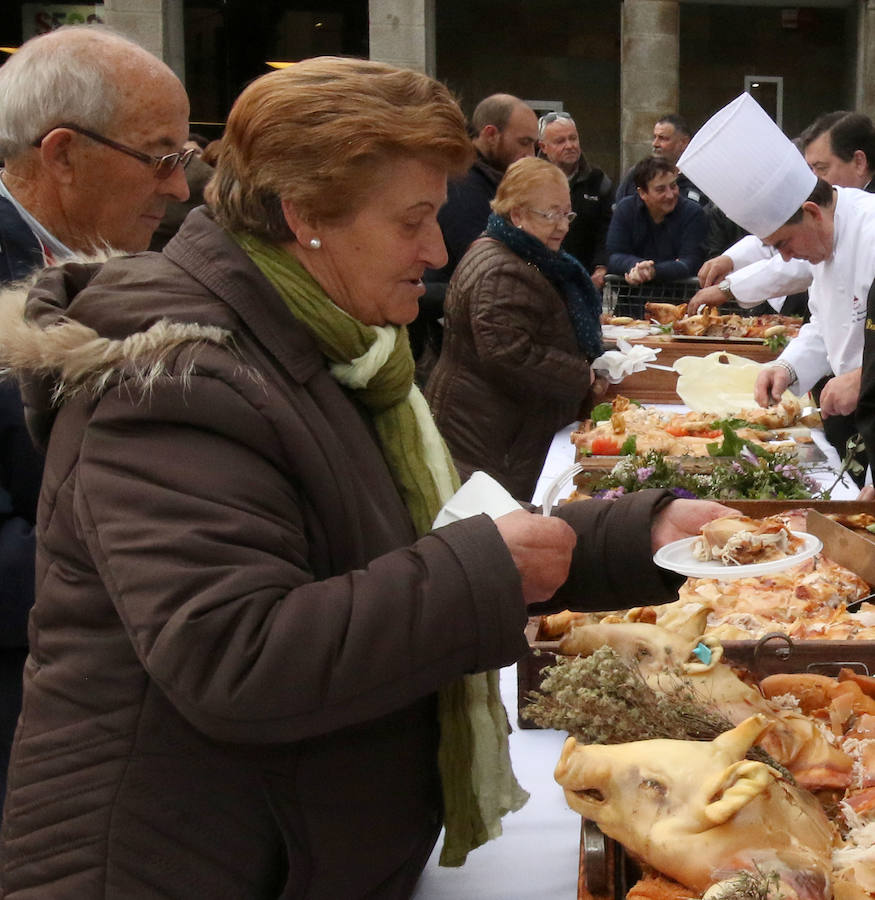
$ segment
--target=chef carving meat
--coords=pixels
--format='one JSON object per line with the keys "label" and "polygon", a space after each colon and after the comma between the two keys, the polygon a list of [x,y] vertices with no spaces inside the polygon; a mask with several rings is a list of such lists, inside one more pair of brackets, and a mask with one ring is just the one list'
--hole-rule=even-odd
{"label": "chef carving meat", "polygon": [[813,173],[799,152],[749,94],[744,94],[713,116],[694,138],[679,161],[679,168],[697,181],[730,218],[774,248],[784,260],[801,259],[811,263],[812,280],[808,295],[811,319],[783,351],[775,364],[765,368],[756,382],[755,399],[764,407],[789,389],[803,396],[823,377],[832,374],[821,394],[820,403],[824,417],[854,414],[859,398],[867,295],[875,277],[875,196],[853,188],[833,187]]}

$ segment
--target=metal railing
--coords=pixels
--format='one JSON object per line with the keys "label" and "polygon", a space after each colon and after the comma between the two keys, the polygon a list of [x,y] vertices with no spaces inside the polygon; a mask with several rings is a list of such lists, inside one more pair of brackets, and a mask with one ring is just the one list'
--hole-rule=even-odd
{"label": "metal railing", "polygon": [[[668,282],[650,282],[639,285],[628,284],[622,276],[608,275],[605,280],[603,291],[603,311],[616,316],[629,316],[635,319],[646,319],[644,307],[647,302],[659,302],[679,304],[687,301],[701,288],[696,277]],[[750,314],[735,303],[730,302],[719,307],[719,312],[723,314],[732,312],[744,314]]]}

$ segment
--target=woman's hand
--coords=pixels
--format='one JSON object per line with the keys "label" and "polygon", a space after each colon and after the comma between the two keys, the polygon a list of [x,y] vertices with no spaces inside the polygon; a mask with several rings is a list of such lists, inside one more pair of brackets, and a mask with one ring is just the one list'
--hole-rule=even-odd
{"label": "woman's hand", "polygon": [[496,526],[506,544],[521,577],[523,594],[526,605],[548,600],[567,579],[577,538],[571,526],[560,518],[544,516],[519,509],[495,519]]}
{"label": "woman's hand", "polygon": [[715,501],[699,500],[677,499],[663,508],[654,519],[651,531],[651,546],[654,553],[659,549],[669,543],[699,534],[701,526],[716,518],[726,516],[740,516],[739,512]]}

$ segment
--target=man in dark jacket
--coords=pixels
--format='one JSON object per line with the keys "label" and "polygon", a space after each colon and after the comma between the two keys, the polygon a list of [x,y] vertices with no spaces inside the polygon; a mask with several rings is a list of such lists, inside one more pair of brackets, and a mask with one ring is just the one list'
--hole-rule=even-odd
{"label": "man in dark jacket", "polygon": [[[63,28],[28,41],[0,70],[0,157],[6,161],[0,177],[0,286],[22,280],[37,268],[109,246],[128,251],[145,250],[169,198],[184,200],[188,194],[177,150],[188,133],[188,103],[183,86],[171,71],[140,47],[103,28]],[[43,460],[30,443],[17,384],[7,381],[0,383],[0,806],[5,792],[7,764],[21,701],[21,672],[27,653],[27,621],[34,594],[34,531]],[[103,118],[95,117],[94,108],[104,110]]]}
{"label": "man in dark jacket", "polygon": [[607,272],[606,237],[611,218],[614,199],[613,184],[601,169],[591,167],[581,151],[578,130],[570,114],[563,112],[551,112],[539,118],[539,148],[544,157],[563,170],[569,182],[572,208],[576,215],[561,248],[578,259],[588,271],[594,284],[601,290]]}
{"label": "man in dark jacket", "polygon": [[657,157],[649,157],[639,162],[633,170],[638,196],[625,198],[617,204],[607,236],[608,269],[611,274],[624,276],[629,284],[641,284],[650,281],[672,281],[695,276],[704,259],[704,244],[707,233],[707,218],[701,206],[679,195],[676,170],[673,164]]}
{"label": "man in dark jacket", "polygon": [[470,121],[477,158],[465,177],[448,183],[447,200],[438,217],[448,256],[448,263],[440,270],[426,270],[423,279],[426,285],[426,293],[420,301],[420,314],[409,330],[414,357],[418,362],[424,354],[434,357],[421,368],[419,379],[423,384],[440,350],[441,328],[439,321],[443,314],[443,303],[448,283],[458,263],[472,242],[485,228],[490,212],[490,205],[504,172],[511,163],[526,156],[534,156],[538,138],[538,120],[532,109],[523,100],[508,94],[494,94],[479,102]]}
{"label": "man in dark jacket", "polygon": [[[691,138],[692,133],[685,119],[681,115],[669,114],[661,117],[654,125],[652,147],[652,155],[657,158],[665,159],[675,166]],[[679,173],[677,182],[680,195],[703,206],[708,205],[708,197],[682,173]],[[636,186],[633,176],[633,169],[629,169],[625,174],[616,191],[615,202],[636,194]]]}

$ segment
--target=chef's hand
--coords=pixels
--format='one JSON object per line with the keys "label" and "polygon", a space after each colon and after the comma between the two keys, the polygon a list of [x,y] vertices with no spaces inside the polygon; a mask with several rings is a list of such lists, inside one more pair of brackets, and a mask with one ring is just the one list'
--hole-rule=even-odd
{"label": "chef's hand", "polygon": [[768,366],[759,373],[754,386],[754,398],[761,407],[768,407],[779,403],[783,394],[790,385],[790,373],[782,366]]}
{"label": "chef's hand", "polygon": [[607,268],[604,266],[596,266],[590,276],[593,283],[598,290],[600,290],[604,287],[605,278],[607,274]]}
{"label": "chef's hand", "polygon": [[875,500],[875,486],[871,485],[867,485],[862,488],[857,499],[859,501],[870,501]]}
{"label": "chef's hand", "polygon": [[698,277],[701,287],[705,288],[716,284],[723,280],[734,268],[734,264],[731,258],[725,255],[721,255],[705,261],[698,272]]}
{"label": "chef's hand", "polygon": [[827,381],[820,395],[821,418],[826,418],[831,415],[850,415],[857,407],[859,398],[861,382],[861,368],[852,371],[839,376],[835,376]]}
{"label": "chef's hand", "polygon": [[557,517],[548,517],[518,509],[495,519],[496,526],[506,544],[521,577],[523,594],[526,605],[547,601],[567,579],[577,538],[575,532],[568,523]]}
{"label": "chef's hand", "polygon": [[651,546],[654,553],[663,546],[671,542],[699,534],[701,526],[716,518],[724,516],[740,516],[739,512],[714,501],[677,499],[664,507],[656,516],[651,529]]}
{"label": "chef's hand", "polygon": [[716,285],[699,290],[688,302],[687,313],[688,317],[694,315],[704,306],[718,307],[724,303],[726,299],[725,295]]}

